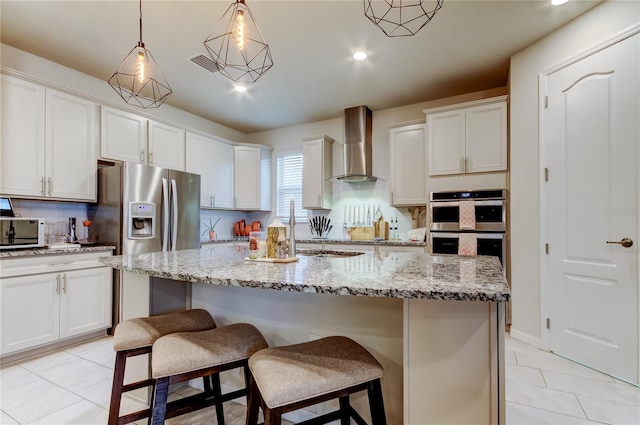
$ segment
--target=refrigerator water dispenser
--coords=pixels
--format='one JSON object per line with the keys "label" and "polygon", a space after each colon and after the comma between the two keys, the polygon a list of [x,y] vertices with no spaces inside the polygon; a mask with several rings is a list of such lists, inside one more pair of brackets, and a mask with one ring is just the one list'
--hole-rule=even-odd
{"label": "refrigerator water dispenser", "polygon": [[140,202],[129,202],[129,209],[128,239],[150,239],[155,237],[155,229],[156,211],[154,203]]}

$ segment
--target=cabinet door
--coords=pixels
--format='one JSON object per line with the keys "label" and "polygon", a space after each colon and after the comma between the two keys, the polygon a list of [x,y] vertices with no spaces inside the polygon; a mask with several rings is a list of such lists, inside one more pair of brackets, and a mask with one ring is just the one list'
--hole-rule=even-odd
{"label": "cabinet door", "polygon": [[105,329],[111,326],[111,280],[112,272],[109,266],[89,269],[72,271],[60,273],[60,337],[63,338],[101,329]]}
{"label": "cabinet door", "polygon": [[474,172],[502,171],[507,169],[507,123],[506,102],[499,103],[469,108],[466,112],[466,151],[467,157],[466,172]]}
{"label": "cabinet door", "polygon": [[149,121],[148,130],[148,164],[150,165],[182,171],[185,171],[185,131],[181,129],[159,123],[153,121]]}
{"label": "cabinet door", "polygon": [[211,158],[212,170],[212,206],[218,208],[232,209],[234,205],[234,146],[220,142],[212,141],[212,154]]}
{"label": "cabinet door", "polygon": [[136,115],[102,106],[101,111],[101,140],[100,144],[101,150],[100,156],[105,159],[138,163],[146,163],[147,120]]}
{"label": "cabinet door", "polygon": [[442,112],[427,115],[427,130],[429,173],[431,175],[459,174],[464,172],[465,142],[465,110],[455,110],[453,111]]}
{"label": "cabinet door", "polygon": [[2,75],[0,79],[1,100],[0,115],[1,128],[0,151],[0,192],[7,195],[44,196],[45,168],[45,88],[13,77]]}
{"label": "cabinet door", "polygon": [[260,148],[256,148],[244,146],[234,146],[235,160],[234,185],[235,209],[260,209],[261,203],[261,166],[260,161],[261,157]]}
{"label": "cabinet door", "polygon": [[390,129],[390,148],[392,205],[396,206],[409,205],[423,205],[427,204],[426,185],[426,167],[425,126],[421,124],[416,124]]}
{"label": "cabinet door", "polygon": [[[200,203],[202,207],[209,207],[213,206],[212,171],[212,140],[208,138],[192,133],[187,133],[186,138],[186,171],[190,173],[199,174],[201,177],[201,199]],[[231,161],[234,161],[232,156]]]}
{"label": "cabinet door", "polygon": [[326,180],[331,177],[332,169],[332,139],[326,137],[312,140],[303,140],[302,146],[303,160],[303,168],[302,172],[303,176],[302,207],[308,209],[330,209],[332,204],[332,183]]}
{"label": "cabinet door", "polygon": [[32,347],[57,340],[59,336],[59,297],[57,293],[59,289],[58,273],[4,278],[0,282],[0,355]]}
{"label": "cabinet door", "polygon": [[46,180],[47,196],[58,198],[96,201],[97,169],[97,156],[98,138],[96,125],[97,121],[97,104],[67,94],[47,89],[46,98]]}

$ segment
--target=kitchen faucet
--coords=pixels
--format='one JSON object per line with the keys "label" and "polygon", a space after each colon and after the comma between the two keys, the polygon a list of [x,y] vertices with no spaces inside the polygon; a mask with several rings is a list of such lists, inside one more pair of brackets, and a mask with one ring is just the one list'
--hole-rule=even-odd
{"label": "kitchen faucet", "polygon": [[288,257],[292,258],[296,258],[296,247],[294,227],[295,225],[295,213],[294,200],[290,200],[290,205],[289,228],[290,226],[289,238]]}

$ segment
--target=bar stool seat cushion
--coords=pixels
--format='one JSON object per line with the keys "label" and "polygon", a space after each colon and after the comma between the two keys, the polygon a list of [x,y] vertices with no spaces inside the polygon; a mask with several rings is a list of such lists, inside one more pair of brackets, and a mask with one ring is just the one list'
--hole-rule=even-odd
{"label": "bar stool seat cushion", "polygon": [[382,377],[383,369],[379,362],[363,347],[349,338],[338,336],[333,336],[290,346],[268,348],[255,353],[249,360],[249,367],[264,401],[269,408],[275,408],[365,383]]}
{"label": "bar stool seat cushion", "polygon": [[197,332],[183,332],[167,335],[160,338],[153,345],[152,369],[154,378],[160,378],[208,368],[249,358],[252,354],[269,346],[262,334],[252,325],[244,323],[236,323],[213,329]]}
{"label": "bar stool seat cushion", "polygon": [[136,348],[150,346],[159,338],[165,335],[177,332],[188,332],[201,331],[214,328],[216,327],[215,321],[208,311],[201,309],[192,309],[188,310],[143,318],[133,318],[120,323],[116,328],[113,340],[114,351],[128,350]]}

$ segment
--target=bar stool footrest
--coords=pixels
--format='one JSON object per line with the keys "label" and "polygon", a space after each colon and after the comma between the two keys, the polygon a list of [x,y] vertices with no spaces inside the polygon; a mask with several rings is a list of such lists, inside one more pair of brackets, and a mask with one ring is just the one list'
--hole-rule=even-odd
{"label": "bar stool footrest", "polygon": [[209,393],[204,392],[189,396],[167,403],[165,418],[166,419],[178,416],[212,406],[219,402],[224,403],[241,397],[246,395],[247,391],[245,388],[238,390],[223,394],[219,396],[213,396]]}

